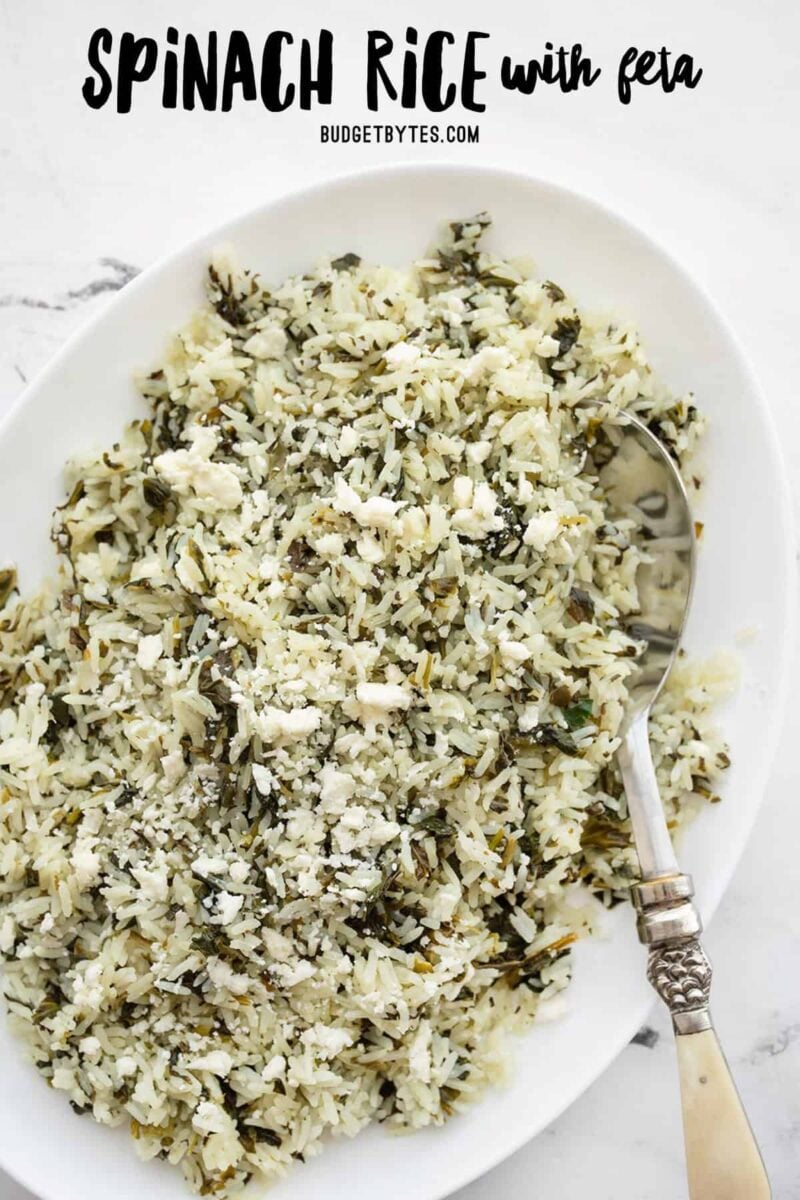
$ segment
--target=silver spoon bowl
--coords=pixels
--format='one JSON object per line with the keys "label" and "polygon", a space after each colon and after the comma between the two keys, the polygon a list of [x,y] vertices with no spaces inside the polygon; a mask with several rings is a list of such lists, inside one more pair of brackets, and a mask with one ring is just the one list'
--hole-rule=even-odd
{"label": "silver spoon bowl", "polygon": [[649,710],[659,693],[673,664],[690,606],[695,564],[695,536],[694,523],[684,481],[665,447],[637,416],[625,413],[622,425],[605,429],[610,456],[598,473],[611,511],[632,518],[640,528],[646,558],[636,574],[640,613],[625,623],[626,631],[645,645],[635,671],[628,681],[629,703],[625,717],[628,726]]}

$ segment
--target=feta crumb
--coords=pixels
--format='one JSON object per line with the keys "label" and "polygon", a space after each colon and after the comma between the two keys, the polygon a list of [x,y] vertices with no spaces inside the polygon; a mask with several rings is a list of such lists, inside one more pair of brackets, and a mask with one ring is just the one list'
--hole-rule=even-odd
{"label": "feta crumb", "polygon": [[248,864],[241,860],[237,860],[230,864],[229,871],[229,876],[234,883],[242,884],[246,881],[250,872],[250,868]]}
{"label": "feta crumb", "polygon": [[210,458],[217,446],[217,433],[208,427],[197,427],[191,448],[167,451],[154,458],[153,467],[164,478],[178,495],[193,498],[200,507],[208,511],[221,511],[236,508],[241,504],[243,495],[240,481],[235,468],[227,464],[211,462]]}
{"label": "feta crumb", "polygon": [[248,990],[250,983],[248,975],[235,973],[228,964],[219,959],[210,959],[205,969],[213,986],[221,991],[226,991],[233,995],[244,995]]}
{"label": "feta crumb", "polygon": [[319,1023],[305,1030],[301,1036],[301,1041],[306,1045],[316,1049],[320,1056],[326,1059],[333,1058],[353,1043],[353,1037],[348,1031]]}
{"label": "feta crumb", "polygon": [[171,785],[176,783],[185,773],[186,767],[183,754],[180,750],[177,750],[161,757],[160,761],[166,782]]}
{"label": "feta crumb", "polygon": [[245,353],[261,360],[278,359],[284,354],[287,344],[287,335],[281,327],[276,327],[259,330],[244,343],[243,349]]}
{"label": "feta crumb", "polygon": [[144,670],[151,670],[163,653],[163,642],[161,634],[154,634],[140,637],[138,644],[136,657],[138,666]]}
{"label": "feta crumb", "polygon": [[465,361],[461,369],[464,379],[470,383],[475,383],[487,375],[508,366],[513,359],[507,347],[488,346],[482,348]]}
{"label": "feta crumb", "polygon": [[71,859],[74,875],[79,888],[84,889],[94,884],[100,875],[101,861],[97,853],[92,850],[90,845],[85,841],[78,841],[75,845]]}
{"label": "feta crumb", "polygon": [[137,1064],[135,1059],[129,1055],[122,1055],[116,1061],[116,1070],[117,1076],[121,1079],[129,1077],[135,1074],[137,1070]]}
{"label": "feta crumb", "polygon": [[139,884],[143,895],[149,899],[162,902],[167,901],[169,890],[169,884],[167,876],[167,869],[165,865],[150,869],[141,866],[133,868],[131,873]]}
{"label": "feta crumb", "polygon": [[262,724],[264,736],[272,740],[296,740],[301,739],[317,731],[320,727],[322,714],[320,710],[313,706],[284,710],[268,705],[262,713]]}
{"label": "feta crumb", "polygon": [[341,455],[346,456],[352,455],[358,447],[359,443],[359,438],[357,430],[352,426],[344,426],[341,430],[338,442],[338,448]]}
{"label": "feta crumb", "polygon": [[523,539],[524,543],[531,546],[539,552],[543,552],[550,543],[559,535],[561,528],[558,515],[551,511],[546,511],[533,517],[528,523]]}
{"label": "feta crumb", "polygon": [[89,1059],[92,1059],[100,1055],[101,1050],[101,1043],[95,1036],[88,1036],[81,1039],[79,1043],[79,1051],[82,1056]]}
{"label": "feta crumb", "polygon": [[390,368],[405,366],[412,368],[416,365],[420,357],[420,348],[401,340],[385,351],[384,358]]}
{"label": "feta crumb", "polygon": [[471,478],[467,476],[457,476],[453,482],[453,497],[457,508],[468,508],[471,504],[473,492],[473,482]]}
{"label": "feta crumb", "polygon": [[294,964],[273,964],[272,970],[284,988],[289,989],[311,978],[317,971],[308,960],[299,960]]}
{"label": "feta crumb", "polygon": [[384,496],[372,496],[360,505],[354,515],[360,524],[380,528],[389,528],[393,523],[394,517],[402,502],[396,501]]}
{"label": "feta crumb", "polygon": [[224,1133],[233,1128],[233,1122],[220,1105],[216,1104],[211,1101],[202,1101],[198,1104],[192,1119],[192,1126],[198,1132],[206,1134]]}
{"label": "feta crumb", "polygon": [[466,452],[468,460],[477,465],[479,465],[486,461],[490,454],[492,449],[492,443],[489,441],[479,441],[468,445]]}
{"label": "feta crumb", "polygon": [[191,1060],[186,1064],[189,1069],[207,1071],[221,1077],[227,1076],[232,1069],[233,1061],[229,1053],[223,1050],[214,1050],[203,1056]]}
{"label": "feta crumb", "polygon": [[518,641],[509,640],[505,640],[500,642],[498,649],[501,659],[505,665],[514,666],[520,665],[530,657],[530,652],[524,644]]}
{"label": "feta crumb", "polygon": [[283,1055],[278,1054],[273,1056],[261,1071],[261,1078],[266,1082],[270,1082],[282,1076],[285,1072],[287,1063]]}
{"label": "feta crumb", "polygon": [[365,502],[358,494],[340,475],[336,481],[332,506],[336,511],[352,515],[359,524],[376,528],[390,528],[394,522],[395,515],[405,502],[395,501],[388,497],[380,496],[370,496]]}
{"label": "feta crumb", "polygon": [[489,533],[502,527],[503,522],[501,517],[496,515],[497,497],[492,488],[484,480],[475,485],[469,477],[461,476],[455,479],[453,485],[453,496],[455,508],[452,518],[453,527],[469,536],[480,539]]}
{"label": "feta crumb", "polygon": [[218,923],[224,926],[230,925],[239,913],[244,903],[244,897],[240,895],[235,895],[225,891],[221,891],[216,898],[216,911],[218,915]]}
{"label": "feta crumb", "polygon": [[275,784],[275,778],[271,770],[263,765],[254,763],[251,768],[252,772],[253,781],[259,793],[265,796],[271,793]]}
{"label": "feta crumb", "polygon": [[82,972],[78,969],[73,986],[73,1001],[77,1007],[90,1011],[99,1009],[104,997],[105,989],[100,981],[103,969],[102,963],[95,959],[87,964]]}
{"label": "feta crumb", "polygon": [[200,855],[192,862],[192,867],[199,875],[213,875],[223,873],[226,869],[226,860],[218,856],[212,856]]}
{"label": "feta crumb", "polygon": [[406,710],[411,706],[411,695],[409,689],[397,684],[375,683],[363,682],[357,685],[356,692],[357,699],[365,713],[373,714],[372,719],[379,718],[389,712],[397,709]]}
{"label": "feta crumb", "polygon": [[373,564],[380,563],[385,556],[380,542],[375,535],[365,531],[356,543],[356,549],[360,558],[366,562]]}
{"label": "feta crumb", "polygon": [[327,533],[317,538],[315,545],[315,549],[317,553],[325,557],[338,558],[344,553],[345,544],[344,539],[340,534],[332,533]]}
{"label": "feta crumb", "polygon": [[491,487],[485,482],[480,482],[475,489],[473,498],[472,507],[477,516],[483,518],[494,515],[497,503],[497,498]]}
{"label": "feta crumb", "polygon": [[323,768],[320,777],[321,784],[320,791],[320,799],[327,812],[342,812],[345,804],[353,795],[356,789],[356,783],[352,776],[344,772],[338,770],[330,764],[326,764]]}

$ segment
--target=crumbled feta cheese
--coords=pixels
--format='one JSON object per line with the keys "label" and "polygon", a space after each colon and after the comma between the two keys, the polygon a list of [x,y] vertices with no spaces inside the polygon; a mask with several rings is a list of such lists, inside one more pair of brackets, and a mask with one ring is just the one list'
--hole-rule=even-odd
{"label": "crumbled feta cheese", "polygon": [[271,770],[262,764],[253,763],[251,768],[253,780],[257,789],[260,794],[265,796],[271,793],[275,785],[275,777]]}
{"label": "crumbled feta cheese", "polygon": [[502,640],[499,644],[499,652],[501,659],[505,665],[514,666],[520,665],[530,657],[530,652],[522,642],[511,640]]}
{"label": "crumbled feta cheese", "polygon": [[332,505],[336,511],[352,515],[361,526],[377,528],[391,528],[397,513],[405,502],[393,500],[384,496],[371,496],[365,501],[361,499],[356,491],[340,476],[337,480]]}
{"label": "crumbled feta cheese", "polygon": [[272,555],[265,555],[261,560],[258,567],[258,573],[260,578],[265,581],[271,581],[275,579],[280,569],[280,563],[279,559]]}
{"label": "crumbled feta cheese", "polygon": [[261,723],[265,737],[273,741],[280,740],[288,741],[302,739],[317,731],[320,727],[322,714],[319,709],[313,706],[283,710],[269,705],[263,710]]}
{"label": "crumbled feta cheese", "polygon": [[240,884],[246,881],[250,872],[250,868],[248,864],[241,860],[237,860],[230,864],[228,872],[229,876],[234,883]]}
{"label": "crumbled feta cheese", "polygon": [[73,985],[73,1000],[76,1007],[89,1011],[98,1009],[102,1003],[105,990],[100,981],[103,969],[102,963],[95,959],[85,965],[83,972],[78,967]]}
{"label": "crumbled feta cheese", "polygon": [[90,887],[96,882],[100,874],[101,862],[99,855],[92,849],[90,844],[82,840],[76,842],[71,859],[75,879],[79,887],[83,889]]}
{"label": "crumbled feta cheese", "polygon": [[65,1067],[56,1067],[53,1072],[51,1081],[52,1085],[55,1089],[71,1092],[75,1089],[76,1085],[75,1073],[72,1069]]}
{"label": "crumbled feta cheese", "polygon": [[357,430],[352,426],[344,426],[340,431],[338,443],[338,448],[341,455],[346,456],[352,455],[358,447],[359,443],[359,436]]}
{"label": "crumbled feta cheese", "polygon": [[473,510],[479,518],[484,518],[493,516],[497,505],[497,497],[489,485],[485,482],[480,482],[475,489],[473,497],[472,506]]}
{"label": "crumbled feta cheese", "polygon": [[474,384],[489,374],[509,366],[512,360],[512,356],[506,347],[487,346],[479,350],[464,362],[462,373],[466,381]]}
{"label": "crumbled feta cheese", "polygon": [[356,548],[359,558],[363,558],[364,562],[373,563],[377,563],[382,562],[384,558],[383,547],[373,533],[368,533],[364,532],[356,543]]}
{"label": "crumbled feta cheese", "polygon": [[392,526],[395,515],[402,503],[383,496],[372,496],[360,505],[354,515],[360,524],[380,528],[388,528]]}
{"label": "crumbled feta cheese", "polygon": [[179,749],[161,757],[160,761],[166,782],[171,786],[180,780],[186,771],[186,767],[183,754]]}
{"label": "crumbled feta cheese", "polygon": [[221,1106],[211,1101],[206,1100],[199,1102],[192,1119],[192,1126],[199,1133],[207,1134],[228,1132],[233,1127],[233,1122]]}
{"label": "crumbled feta cheese", "polygon": [[339,771],[331,764],[327,764],[323,767],[320,777],[320,798],[326,812],[335,813],[343,811],[347,801],[352,797],[356,789],[356,783],[352,776],[345,772]]}
{"label": "crumbled feta cheese", "polygon": [[261,932],[262,939],[271,957],[279,961],[284,962],[290,958],[293,952],[293,946],[291,940],[277,930],[265,926]]}
{"label": "crumbled feta cheese", "polygon": [[461,508],[467,508],[471,506],[473,491],[473,482],[471,478],[467,476],[457,476],[453,482],[453,496],[456,507]]}
{"label": "crumbled feta cheese", "polygon": [[275,963],[271,969],[283,987],[289,989],[307,980],[316,974],[316,970],[311,962],[304,960],[298,960],[294,965]]}
{"label": "crumbled feta cheese", "polygon": [[88,1036],[81,1039],[79,1043],[79,1050],[81,1055],[86,1058],[91,1059],[98,1057],[101,1051],[101,1044],[97,1037],[93,1036]]}
{"label": "crumbled feta cheese", "polygon": [[528,523],[523,539],[524,543],[531,546],[539,552],[543,552],[547,547],[559,534],[561,530],[559,516],[551,511],[546,511],[533,517]]}
{"label": "crumbled feta cheese", "polygon": [[188,1061],[186,1065],[189,1069],[207,1071],[221,1077],[227,1076],[232,1069],[233,1061],[229,1053],[223,1050],[214,1050],[200,1057]]}
{"label": "crumbled feta cheese", "polygon": [[216,910],[218,922],[224,926],[230,925],[235,919],[239,913],[244,903],[244,897],[241,895],[236,895],[222,890],[216,897]]}
{"label": "crumbled feta cheese", "polygon": [[413,368],[417,363],[420,357],[420,348],[401,340],[385,351],[384,358],[390,368],[406,367]]}
{"label": "crumbled feta cheese", "polygon": [[344,1049],[353,1044],[353,1038],[349,1031],[317,1023],[304,1031],[300,1040],[306,1045],[316,1050],[320,1057],[330,1059],[341,1053]]}
{"label": "crumbled feta cheese", "polygon": [[287,336],[283,328],[276,326],[275,327],[262,329],[250,337],[244,344],[243,349],[245,353],[261,360],[278,359],[284,354],[287,344]]}
{"label": "crumbled feta cheese", "polygon": [[116,1059],[116,1070],[117,1076],[121,1079],[129,1077],[135,1074],[137,1070],[137,1064],[135,1059],[129,1055],[123,1055]]}
{"label": "crumbled feta cheese", "polygon": [[260,1075],[265,1082],[270,1082],[281,1077],[285,1072],[287,1064],[284,1056],[279,1054],[273,1056],[262,1070]]}
{"label": "crumbled feta cheese", "polygon": [[395,684],[362,682],[357,685],[356,692],[357,699],[362,708],[362,714],[366,720],[373,720],[380,719],[393,710],[407,710],[410,706],[412,697],[408,688]]}
{"label": "crumbled feta cheese", "polygon": [[160,634],[141,636],[138,643],[136,659],[139,667],[146,671],[151,670],[163,653],[163,642]]}
{"label": "crumbled feta cheese", "polygon": [[469,477],[461,476],[455,479],[453,486],[453,498],[456,507],[452,517],[452,526],[469,536],[480,539],[489,533],[502,527],[503,522],[501,517],[496,515],[497,497],[492,488],[484,481],[478,482],[477,487]]}
{"label": "crumbled feta cheese", "polygon": [[143,895],[147,898],[159,902],[166,902],[169,892],[169,885],[166,865],[150,868],[142,866],[134,867],[131,872],[133,876],[139,884]]}
{"label": "crumbled feta cheese", "polygon": [[212,856],[200,855],[192,862],[192,868],[200,875],[213,875],[220,874],[226,870],[226,860],[218,856]]}
{"label": "crumbled feta cheese", "polygon": [[234,996],[246,994],[250,985],[249,977],[244,974],[235,973],[228,964],[217,958],[209,960],[206,967],[206,972],[213,986],[223,992],[228,992]]}
{"label": "crumbled feta cheese", "polygon": [[483,440],[471,444],[467,446],[466,454],[469,461],[477,465],[484,463],[488,458],[492,450],[492,442]]}
{"label": "crumbled feta cheese", "polygon": [[340,534],[332,533],[326,533],[317,538],[314,548],[319,555],[326,557],[335,559],[340,557],[344,552],[345,544],[344,539]]}
{"label": "crumbled feta cheese", "polygon": [[190,449],[169,450],[157,456],[153,463],[155,471],[166,480],[178,495],[192,498],[207,511],[222,511],[235,508],[241,504],[243,495],[240,481],[236,469],[229,464],[212,462],[210,458],[217,446],[217,433],[209,427],[197,426]]}

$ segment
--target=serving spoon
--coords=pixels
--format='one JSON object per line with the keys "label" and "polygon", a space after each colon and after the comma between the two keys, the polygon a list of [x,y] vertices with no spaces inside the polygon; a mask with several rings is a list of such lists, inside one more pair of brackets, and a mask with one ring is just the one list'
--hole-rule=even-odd
{"label": "serving spoon", "polygon": [[695,565],[695,531],[688,495],[676,465],[660,440],[634,414],[626,414],[621,425],[603,425],[603,461],[597,470],[612,511],[633,516],[644,532],[647,560],[638,569],[639,614],[626,627],[645,647],[628,682],[629,701],[623,723],[618,757],[642,879],[632,887],[640,940],[649,948],[647,978],[670,1010],[676,1040],[690,1200],[767,1200],[772,1194],[763,1161],[712,1024],[709,1008],[712,969],[698,938],[703,926],[693,900],[693,880],[679,869],[659,793],[649,742],[648,723],[650,712],[672,666],[689,610]]}

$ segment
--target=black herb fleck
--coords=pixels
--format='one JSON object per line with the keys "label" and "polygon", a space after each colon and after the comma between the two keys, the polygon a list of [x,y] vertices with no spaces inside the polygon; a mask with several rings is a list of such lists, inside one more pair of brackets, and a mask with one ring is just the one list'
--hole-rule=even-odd
{"label": "black herb fleck", "polygon": [[361,257],[353,252],[349,252],[332,261],[331,265],[334,270],[341,271],[352,269],[358,267],[361,262]]}
{"label": "black herb fleck", "polygon": [[558,358],[563,357],[571,350],[578,340],[581,329],[581,322],[579,316],[560,318],[556,323],[553,334],[559,345]]}
{"label": "black herb fleck", "polygon": [[157,510],[162,510],[172,495],[172,490],[168,484],[158,476],[147,476],[143,482],[143,492],[146,502],[153,508]]}

